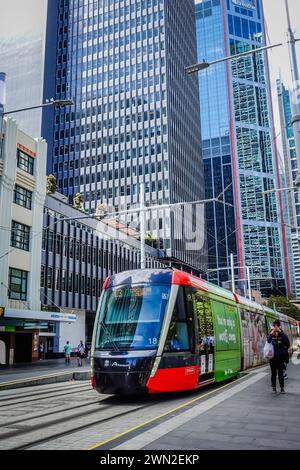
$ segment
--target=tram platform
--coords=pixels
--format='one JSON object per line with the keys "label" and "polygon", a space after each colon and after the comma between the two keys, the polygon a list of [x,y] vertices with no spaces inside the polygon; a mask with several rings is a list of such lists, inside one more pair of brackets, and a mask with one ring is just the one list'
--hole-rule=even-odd
{"label": "tram platform", "polygon": [[139,429],[114,442],[109,449],[120,450],[135,450],[139,449],[157,451],[184,450],[292,450],[300,450],[300,359],[297,365],[290,363],[288,367],[288,378],[285,382],[285,394],[279,393],[279,385],[276,394],[272,393],[269,366],[261,367],[250,372],[228,386],[221,387],[215,392],[208,392],[198,404],[178,413],[174,411],[171,418],[164,419],[160,424],[152,426],[143,432]]}
{"label": "tram platform", "polygon": [[91,375],[89,359],[83,359],[83,367],[77,367],[77,358],[71,358],[71,364],[66,366],[64,358],[60,359],[47,359],[25,364],[18,364],[11,366],[0,367],[0,390],[16,388],[28,386],[47,384],[57,382],[62,382],[72,380],[89,380]]}

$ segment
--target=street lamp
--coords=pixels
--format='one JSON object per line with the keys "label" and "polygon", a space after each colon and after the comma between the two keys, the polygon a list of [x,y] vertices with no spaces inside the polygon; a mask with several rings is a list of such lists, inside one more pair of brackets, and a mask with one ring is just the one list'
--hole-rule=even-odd
{"label": "street lamp", "polygon": [[35,109],[47,107],[49,106],[62,107],[70,105],[74,105],[74,101],[70,99],[66,99],[64,100],[51,100],[45,103],[39,105],[13,110],[6,111],[2,113],[2,116],[5,116],[9,114],[13,114],[25,111],[33,110]]}
{"label": "street lamp", "polygon": [[[221,58],[210,62],[206,62],[204,59],[202,63],[195,64],[191,66],[189,66],[184,69],[186,73],[190,74],[193,73],[203,70],[207,69],[209,66],[224,62],[230,60],[235,59],[252,54],[255,54],[262,51],[282,46],[285,43],[280,43],[272,45],[262,47],[260,48],[254,49],[241,53]],[[295,42],[299,41],[299,39],[298,38]]]}
{"label": "street lamp", "polygon": [[2,157],[3,145],[4,141],[3,134],[3,121],[4,116],[21,112],[26,111],[52,106],[57,107],[63,107],[71,105],[74,105],[74,101],[71,99],[66,99],[56,100],[52,99],[41,104],[33,106],[17,109],[6,111],[4,111],[4,107],[6,91],[5,82],[6,78],[6,74],[0,71],[0,158]]}

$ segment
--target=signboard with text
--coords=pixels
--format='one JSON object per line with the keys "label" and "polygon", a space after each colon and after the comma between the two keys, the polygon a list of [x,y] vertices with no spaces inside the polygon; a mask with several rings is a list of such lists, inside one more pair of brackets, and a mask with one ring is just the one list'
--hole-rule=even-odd
{"label": "signboard with text", "polygon": [[256,0],[232,0],[232,3],[235,5],[243,8],[255,10],[256,8]]}

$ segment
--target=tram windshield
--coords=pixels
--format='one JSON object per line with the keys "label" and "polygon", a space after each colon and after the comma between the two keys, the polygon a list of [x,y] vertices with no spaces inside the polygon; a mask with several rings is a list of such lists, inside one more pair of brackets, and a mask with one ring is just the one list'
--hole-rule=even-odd
{"label": "tram windshield", "polygon": [[143,286],[122,286],[109,289],[105,292],[102,304],[100,308],[100,320],[97,327],[96,338],[96,349],[123,350],[140,350],[157,349],[158,345],[162,322],[166,309],[169,298],[170,290],[170,286],[145,285]]}

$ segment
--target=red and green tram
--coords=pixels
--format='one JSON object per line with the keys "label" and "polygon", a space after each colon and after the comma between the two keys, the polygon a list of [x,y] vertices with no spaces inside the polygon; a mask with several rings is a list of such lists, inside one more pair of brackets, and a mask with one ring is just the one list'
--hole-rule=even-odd
{"label": "red and green tram", "polygon": [[293,319],[187,273],[169,268],[160,270],[141,270],[127,271],[108,277],[105,282],[95,321],[91,354],[92,376],[92,385],[100,393],[113,394],[173,392],[196,389],[212,382],[220,382],[236,376],[240,371],[260,365],[264,363],[263,350],[267,334],[276,318],[280,319],[283,329],[289,337],[292,346],[290,352],[297,347],[297,322]]}

